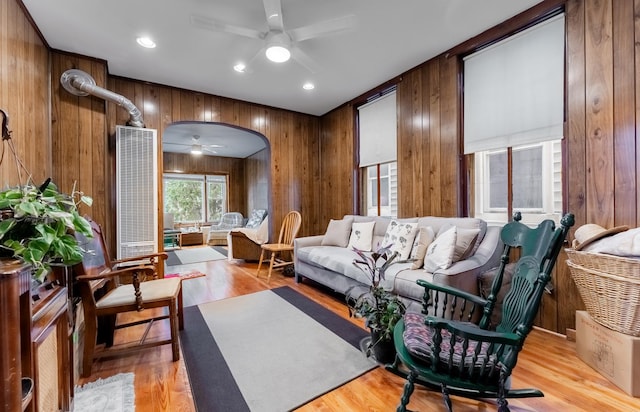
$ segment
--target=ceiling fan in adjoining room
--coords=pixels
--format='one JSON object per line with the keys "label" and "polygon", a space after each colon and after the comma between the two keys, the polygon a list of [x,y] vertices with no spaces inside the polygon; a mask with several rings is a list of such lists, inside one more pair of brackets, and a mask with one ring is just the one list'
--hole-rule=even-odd
{"label": "ceiling fan in adjoining room", "polygon": [[234,25],[204,16],[192,15],[190,20],[193,25],[204,29],[232,34],[263,41],[263,47],[249,61],[244,67],[250,70],[251,62],[264,52],[269,60],[277,63],[286,62],[291,58],[314,74],[320,70],[320,65],[301,49],[301,43],[306,40],[340,33],[355,28],[355,16],[349,15],[323,21],[292,29],[285,29],[283,19],[281,0],[263,0],[267,25],[266,30],[262,30]]}
{"label": "ceiling fan in adjoining room", "polygon": [[221,148],[225,146],[214,144],[204,144],[200,139],[200,135],[193,135],[191,143],[186,143],[166,142],[162,145],[173,146],[181,146],[185,148],[185,150],[179,150],[185,153],[190,153],[194,155],[210,154],[214,155],[217,154],[216,148]]}

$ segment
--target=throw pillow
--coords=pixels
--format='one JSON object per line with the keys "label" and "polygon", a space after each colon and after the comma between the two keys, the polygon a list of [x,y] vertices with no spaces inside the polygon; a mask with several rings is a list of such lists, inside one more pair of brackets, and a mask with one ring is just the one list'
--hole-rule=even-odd
{"label": "throw pillow", "polygon": [[383,241],[383,246],[388,247],[391,252],[398,252],[399,256],[399,260],[406,260],[409,256],[417,231],[417,222],[414,223],[402,222],[396,220],[392,220],[388,226]]}
{"label": "throw pillow", "polygon": [[267,212],[265,209],[254,209],[251,213],[251,215],[245,226],[247,228],[258,228],[266,216]]}
{"label": "throw pillow", "polygon": [[345,218],[340,220],[331,219],[329,223],[325,234],[321,244],[323,246],[330,246],[347,247],[349,240],[353,219],[354,218]]}
{"label": "throw pillow", "polygon": [[453,262],[463,260],[470,256],[474,248],[477,239],[481,229],[473,229],[457,228],[456,245],[453,258]]}
{"label": "throw pillow", "polygon": [[455,249],[457,234],[457,228],[454,226],[447,230],[435,239],[429,246],[426,253],[424,261],[424,267],[426,271],[432,273],[439,269],[448,269],[453,262],[453,257]]}
{"label": "throw pillow", "polygon": [[371,251],[372,247],[373,231],[375,225],[375,221],[368,222],[355,222],[352,224],[351,233],[349,240],[348,248],[350,249],[355,248],[364,251]]}
{"label": "throw pillow", "polygon": [[418,269],[423,267],[424,260],[428,246],[432,243],[435,237],[434,230],[430,227],[420,227],[415,239],[409,258],[413,260],[411,269]]}

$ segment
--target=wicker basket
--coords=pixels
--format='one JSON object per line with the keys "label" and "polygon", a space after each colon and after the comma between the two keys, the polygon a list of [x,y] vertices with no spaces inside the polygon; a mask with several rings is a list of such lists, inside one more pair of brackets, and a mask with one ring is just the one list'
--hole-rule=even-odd
{"label": "wicker basket", "polygon": [[583,252],[567,249],[569,259],[567,263],[588,312],[595,321],[609,328],[628,335],[640,336],[640,260],[593,253]]}
{"label": "wicker basket", "polygon": [[607,254],[577,251],[573,249],[565,249],[569,259],[572,263],[594,270],[601,272],[614,274],[622,277],[636,279],[640,280],[640,259],[621,257]]}

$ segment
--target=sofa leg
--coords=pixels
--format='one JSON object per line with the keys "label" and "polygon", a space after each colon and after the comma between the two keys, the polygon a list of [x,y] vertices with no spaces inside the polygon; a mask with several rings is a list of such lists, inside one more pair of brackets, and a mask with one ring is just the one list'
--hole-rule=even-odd
{"label": "sofa leg", "polygon": [[303,276],[299,274],[296,271],[295,274],[295,283],[297,283],[295,284],[302,283],[303,279]]}

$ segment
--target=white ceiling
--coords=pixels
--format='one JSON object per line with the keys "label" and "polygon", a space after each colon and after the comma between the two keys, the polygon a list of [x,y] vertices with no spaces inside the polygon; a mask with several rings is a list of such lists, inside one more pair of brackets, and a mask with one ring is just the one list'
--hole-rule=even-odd
{"label": "white ceiling", "polygon": [[[533,0],[280,0],[285,31],[345,16],[353,16],[354,25],[351,30],[299,42],[295,45],[319,66],[313,73],[293,59],[279,64],[268,61],[261,52],[265,41],[199,27],[191,23],[192,15],[261,31],[269,29],[262,0],[22,0],[51,48],[106,60],[110,74],[242,100],[314,115],[321,115],[540,2]],[[153,49],[145,49],[136,44],[136,38],[142,35],[150,36],[158,46]],[[239,62],[249,63],[249,72],[237,73],[232,67]],[[315,90],[307,91],[301,88],[305,82],[315,83]],[[201,131],[181,131],[189,136]]]}

